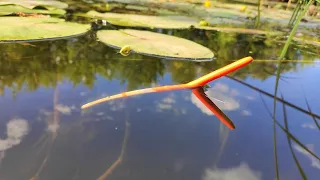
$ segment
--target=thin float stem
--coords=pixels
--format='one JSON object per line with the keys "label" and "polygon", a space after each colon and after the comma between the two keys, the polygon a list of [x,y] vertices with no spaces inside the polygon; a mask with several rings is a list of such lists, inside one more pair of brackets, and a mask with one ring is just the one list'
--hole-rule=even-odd
{"label": "thin float stem", "polygon": [[[210,73],[197,79],[186,84],[182,84],[165,86],[156,87],[137,90],[126,92],[103,98],[97,100],[86,104],[81,107],[82,109],[90,107],[98,104],[104,102],[115,99],[142,94],[157,92],[162,92],[176,90],[189,89],[193,89],[192,91],[200,101],[216,115],[222,123],[232,130],[236,129],[235,128],[234,124],[205,94],[202,88],[205,85],[209,82],[216,79],[226,75],[252,62],[252,57],[246,57]],[[121,161],[121,155],[114,163],[110,168],[111,170],[114,165],[116,167]],[[105,174],[109,174],[108,170]]]}
{"label": "thin float stem", "polygon": [[99,99],[89,103],[85,104],[80,108],[84,109],[110,100],[132,96],[143,94],[158,92],[162,92],[169,91],[187,89],[191,89],[203,86],[209,82],[219,78],[228,74],[245,66],[253,61],[252,57],[249,56],[239,60],[219,69],[197,79],[186,84],[171,85],[158,87],[148,88],[137,90],[126,92]]}

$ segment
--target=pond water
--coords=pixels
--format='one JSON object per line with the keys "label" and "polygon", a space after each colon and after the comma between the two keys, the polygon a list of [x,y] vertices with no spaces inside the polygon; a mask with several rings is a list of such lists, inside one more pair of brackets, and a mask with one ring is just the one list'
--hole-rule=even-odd
{"label": "pond water", "polygon": [[[278,126],[274,129],[273,120],[267,111],[273,112],[273,98],[276,68],[276,62],[284,43],[262,36],[195,30],[153,30],[158,32],[186,38],[208,47],[214,51],[216,59],[209,62],[197,62],[178,60],[168,60],[133,54],[127,57],[121,56],[116,49],[111,48],[96,40],[94,32],[78,37],[66,39],[41,42],[0,44],[0,130],[1,134],[0,147],[0,180],[42,179],[49,180],[84,180],[101,178],[123,180],[164,180],[270,180],[276,177],[274,146],[277,150],[278,171],[280,179],[293,180],[302,180],[295,158],[308,179],[316,180],[320,173],[320,161],[309,153]],[[308,113],[307,100],[314,114],[320,114],[318,93],[320,72],[319,47],[312,47],[294,43],[289,49],[286,58],[292,60],[304,60],[304,62],[290,61],[284,65],[280,80],[278,97],[283,94],[289,130],[294,137],[316,154],[320,154],[320,131],[312,117]],[[81,105],[99,98],[130,90],[161,85],[185,83],[246,56],[251,56],[255,59],[251,64],[226,77],[210,82],[206,93],[235,123],[236,129],[232,131],[226,127],[188,90],[148,94],[109,101],[84,110],[80,109]],[[278,100],[276,111],[276,120],[285,128],[283,104]],[[276,134],[276,147],[273,141]]]}

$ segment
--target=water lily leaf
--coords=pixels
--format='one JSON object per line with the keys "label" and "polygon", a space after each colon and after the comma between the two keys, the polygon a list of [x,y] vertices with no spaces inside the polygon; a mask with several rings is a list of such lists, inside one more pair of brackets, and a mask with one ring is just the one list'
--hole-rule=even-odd
{"label": "water lily leaf", "polygon": [[298,42],[312,45],[316,46],[320,46],[320,41],[317,41],[317,39],[313,40],[314,39],[307,39],[294,37],[293,40]]}
{"label": "water lily leaf", "polygon": [[279,33],[277,32],[271,32],[255,29],[238,28],[228,27],[218,27],[202,26],[196,26],[196,28],[201,29],[208,30],[212,30],[226,32],[234,33],[251,34],[268,34]]}
{"label": "water lily leaf", "polygon": [[53,14],[62,15],[66,13],[66,11],[62,9],[54,9],[50,10],[40,9],[31,9],[27,8],[17,5],[0,5],[0,15],[8,15],[10,14],[19,12],[20,13],[26,13],[43,14]]}
{"label": "water lily leaf", "polygon": [[93,18],[97,18],[106,20],[111,24],[120,26],[133,27],[143,27],[156,28],[173,29],[177,29],[190,28],[191,25],[197,24],[197,20],[195,19],[184,16],[151,16],[143,15],[129,14],[107,13],[101,13],[94,11],[90,11],[85,14],[85,16]]}
{"label": "water lily leaf", "polygon": [[9,41],[14,41],[37,40],[43,40],[49,38],[59,38],[78,35],[85,33],[90,29],[90,25],[87,25],[70,22],[65,22],[65,20],[57,18],[45,17],[41,18],[27,17],[1,17],[0,20],[0,42]]}
{"label": "water lily leaf", "polygon": [[192,26],[197,29],[212,30],[226,32],[231,32],[247,34],[270,34],[271,32],[260,30],[255,29],[235,28],[227,27],[229,28],[222,27],[200,26],[197,19],[185,16],[173,16],[175,15],[167,16],[155,16],[143,15],[129,14],[107,13],[101,13],[94,11],[90,11],[82,16],[94,18],[103,19],[114,25],[129,27],[147,27],[152,28],[175,29],[186,29]]}
{"label": "water lily leaf", "polygon": [[60,9],[64,9],[68,7],[68,4],[59,1],[53,0],[1,0],[0,2],[0,6],[3,5],[17,5],[22,6],[26,8],[32,9],[36,7],[44,7],[49,10],[56,9],[56,8]]}
{"label": "water lily leaf", "polygon": [[102,30],[97,32],[97,37],[104,43],[112,47],[121,48],[125,46],[130,46],[131,51],[146,55],[157,56],[157,57],[166,58],[186,59],[195,60],[205,60],[212,59],[214,56],[213,52],[209,49],[201,45],[183,38],[168,35],[147,31],[128,29],[124,29],[120,30]]}

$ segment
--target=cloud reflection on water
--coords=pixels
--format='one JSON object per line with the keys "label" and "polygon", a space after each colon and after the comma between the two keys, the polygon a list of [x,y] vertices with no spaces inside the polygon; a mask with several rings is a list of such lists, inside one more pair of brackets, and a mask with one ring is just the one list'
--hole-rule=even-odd
{"label": "cloud reflection on water", "polygon": [[5,139],[0,139],[0,165],[2,160],[5,156],[5,151],[21,143],[22,139],[28,134],[29,130],[29,128],[28,121],[24,119],[17,118],[10,120],[7,124],[7,138]]}
{"label": "cloud reflection on water", "polygon": [[236,167],[223,169],[224,168],[218,168],[206,169],[203,177],[202,180],[262,180],[262,176],[261,172],[252,170],[246,163],[241,163],[240,165]]}
{"label": "cloud reflection on water", "polygon": [[[320,169],[320,161],[314,157],[308,152],[300,146],[296,145],[294,145],[294,149],[300,153],[304,155],[311,160],[311,166],[315,168]],[[309,150],[313,152],[315,152],[315,149],[314,144],[308,144],[306,145]]]}

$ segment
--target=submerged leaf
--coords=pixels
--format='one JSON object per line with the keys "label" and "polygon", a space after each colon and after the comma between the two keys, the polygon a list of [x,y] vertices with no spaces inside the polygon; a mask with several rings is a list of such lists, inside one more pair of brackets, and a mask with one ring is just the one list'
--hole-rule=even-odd
{"label": "submerged leaf", "polygon": [[197,24],[197,20],[195,19],[184,16],[152,16],[144,15],[130,14],[108,13],[101,13],[94,11],[89,11],[89,12],[81,16],[85,16],[93,18],[97,18],[106,20],[111,24],[120,26],[133,27],[141,27],[158,28],[173,29],[177,29],[190,28],[191,25],[193,25]]}
{"label": "submerged leaf", "polygon": [[1,34],[0,35],[0,42],[7,41],[12,41],[35,40],[42,40],[48,38],[58,38],[71,36],[78,35],[85,33],[90,30],[90,25],[87,25],[70,22],[66,22],[62,19],[46,17],[37,18],[29,17],[0,17],[0,25],[1,23],[0,30]]}
{"label": "submerged leaf", "polygon": [[[254,29],[236,28],[210,27],[208,22],[204,20],[198,21],[200,20],[191,17],[174,15],[168,16],[158,16],[142,15],[130,14],[108,13],[101,13],[94,11],[90,11],[85,14],[77,14],[80,16],[102,19],[106,20],[108,23],[119,26],[130,27],[146,27],[151,28],[174,29],[187,29],[193,27],[197,29],[210,30],[239,33],[248,34],[268,34],[272,32]],[[276,31],[271,33],[277,33]]]}
{"label": "submerged leaf", "polygon": [[199,23],[199,26],[208,26],[209,24],[207,21],[203,20],[202,19]]}
{"label": "submerged leaf", "polygon": [[201,45],[183,38],[176,37],[163,34],[146,31],[127,29],[121,30],[106,30],[98,31],[97,35],[100,40],[108,45],[119,48],[126,46],[130,46],[131,50],[135,52],[143,54],[148,55],[158,56],[168,58],[188,59],[199,60],[205,60],[212,59],[214,56],[213,52],[209,49]]}
{"label": "submerged leaf", "polygon": [[67,8],[68,6],[68,4],[59,1],[53,0],[1,0],[0,2],[0,6],[5,5],[17,5],[22,6],[26,8],[32,9],[36,7],[43,7],[49,10],[54,8],[63,9]]}
{"label": "submerged leaf", "polygon": [[207,30],[212,30],[226,32],[234,33],[251,34],[275,34],[280,32],[271,32],[255,29],[238,28],[226,27],[216,27],[204,26],[200,26],[195,28]]}
{"label": "submerged leaf", "polygon": [[16,5],[0,5],[0,15],[8,15],[14,13],[29,13],[46,14],[55,14],[62,15],[66,13],[66,11],[61,9],[54,9],[50,10],[40,9],[31,9]]}

